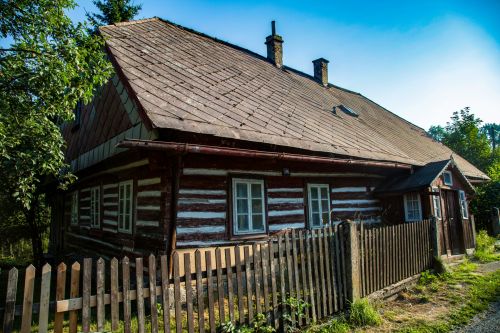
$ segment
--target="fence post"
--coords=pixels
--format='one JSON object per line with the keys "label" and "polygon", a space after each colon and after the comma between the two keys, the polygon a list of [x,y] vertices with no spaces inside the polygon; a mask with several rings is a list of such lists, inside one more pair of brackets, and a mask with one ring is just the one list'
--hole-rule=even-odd
{"label": "fence post", "polygon": [[435,257],[439,258],[441,254],[441,248],[440,235],[439,220],[434,216],[431,217],[432,238],[432,243],[433,253],[434,257]]}
{"label": "fence post", "polygon": [[473,241],[473,245],[474,249],[475,249],[477,245],[476,242],[476,232],[475,219],[474,215],[471,215],[470,218],[472,234]]}
{"label": "fence post", "polygon": [[357,231],[357,225],[352,221],[347,220],[346,236],[346,249],[347,255],[346,262],[348,291],[348,295],[349,301],[353,302],[361,297],[360,280],[361,279],[360,272],[360,252],[359,239]]}

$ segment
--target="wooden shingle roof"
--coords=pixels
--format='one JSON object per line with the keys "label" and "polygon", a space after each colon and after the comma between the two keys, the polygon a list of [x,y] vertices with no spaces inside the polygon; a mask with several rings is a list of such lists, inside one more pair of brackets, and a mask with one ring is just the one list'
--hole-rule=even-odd
{"label": "wooden shingle roof", "polygon": [[[108,49],[126,80],[152,127],[178,130],[302,149],[315,152],[327,153],[358,158],[406,163],[420,166],[430,162],[448,159],[452,153],[450,149],[428,137],[424,130],[395,115],[360,94],[333,85],[323,86],[308,75],[287,67],[279,69],[262,56],[239,47],[157,18],[100,27],[100,31],[106,39]],[[455,155],[456,162],[468,177],[487,179],[484,174],[462,158]],[[340,104],[358,113],[357,117],[341,111]]]}

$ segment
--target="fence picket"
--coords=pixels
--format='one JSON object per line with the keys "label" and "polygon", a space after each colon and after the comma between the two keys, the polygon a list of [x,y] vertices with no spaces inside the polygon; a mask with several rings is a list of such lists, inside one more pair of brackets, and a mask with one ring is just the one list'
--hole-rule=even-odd
{"label": "fence picket", "polygon": [[314,286],[316,301],[316,315],[319,321],[322,317],[321,307],[322,301],[320,283],[319,265],[317,249],[317,244],[318,240],[316,236],[316,232],[313,230],[311,233],[312,261],[313,265],[313,275],[314,281],[313,286]]}
{"label": "fence picket", "polygon": [[215,250],[216,264],[216,273],[217,289],[218,299],[219,319],[220,323],[224,323],[225,322],[224,291],[224,283],[222,269],[222,265],[221,250],[222,249],[218,248]]}
{"label": "fence picket", "polygon": [[124,329],[124,333],[130,333],[131,329],[131,312],[130,289],[130,262],[128,257],[124,257],[122,261],[122,281],[123,295]]}
{"label": "fence picket", "polygon": [[11,333],[13,327],[15,311],[16,296],[17,292],[18,278],[18,272],[17,268],[12,268],[9,272],[7,285],[7,289],[5,306],[3,322],[3,333]]}
{"label": "fence picket", "polygon": [[236,277],[238,282],[236,286],[237,286],[238,308],[238,315],[239,315],[238,319],[240,324],[243,324],[245,321],[244,307],[243,290],[243,278],[241,268],[242,263],[241,258],[241,250],[240,246],[236,245],[234,249],[235,249],[235,257],[236,273]]}
{"label": "fence picket", "polygon": [[143,263],[143,258],[136,258],[136,295],[137,313],[137,317],[138,333],[145,333],[145,317],[144,296],[144,285],[143,278],[144,274]]}
{"label": "fence picket", "polygon": [[[70,298],[76,298],[79,296],[80,278],[80,263],[74,262],[71,268],[71,279],[70,294]],[[77,333],[77,328],[78,312],[75,310],[69,312],[69,333]]]}
{"label": "fence picket", "polygon": [[254,278],[255,298],[256,310],[256,314],[262,313],[261,300],[262,302],[261,295],[261,272],[260,247],[255,243],[252,244],[253,266]]}
{"label": "fence picket", "polygon": [[[169,267],[168,263],[168,259],[166,255],[162,255],[160,258],[161,274],[161,278],[162,282],[161,286],[162,294],[163,317],[164,327],[164,333],[170,333],[170,286],[168,269]],[[203,333],[202,331],[199,332]],[[199,254],[199,249],[198,252]]]}
{"label": "fence picket", "polygon": [[[300,269],[302,284],[302,288],[303,298],[305,302],[309,303],[308,291],[308,287],[306,275],[307,273],[305,253],[304,242],[304,234],[302,230],[299,230],[298,236],[299,244]],[[304,319],[307,326],[310,322],[310,314],[308,309],[306,309]]]}
{"label": "fence picket", "polygon": [[253,299],[252,284],[251,264],[250,260],[249,247],[245,245],[244,250],[245,272],[246,287],[247,295],[247,299],[248,309],[247,307],[248,315],[248,324],[250,324],[253,320],[253,302],[252,297]]}
{"label": "fence picket", "polygon": [[119,324],[119,279],[118,262],[117,258],[112,258],[110,265],[110,273],[111,295],[110,294],[111,302],[111,330],[114,331],[118,330]]}
{"label": "fence picket", "polygon": [[184,261],[185,283],[186,302],[187,314],[187,325],[188,333],[194,333],[194,323],[193,302],[193,298],[191,278],[191,253],[184,253]]}
{"label": "fence picket", "polygon": [[227,282],[228,299],[228,303],[229,317],[231,322],[233,323],[235,322],[234,307],[234,302],[233,279],[233,269],[231,255],[231,249],[226,247],[225,252],[225,258]]}
{"label": "fence picket", "polygon": [[[57,268],[56,287],[56,301],[64,300],[65,296],[66,282],[66,276],[67,268],[65,263],[60,263]],[[64,314],[63,312],[58,312],[56,307],[54,318],[54,333],[62,333],[63,328]]]}
{"label": "fence picket", "polygon": [[276,275],[275,252],[275,247],[272,239],[268,241],[268,248],[270,268],[270,279],[271,283],[272,301],[272,316],[274,323],[274,328],[277,329],[279,328],[279,323],[277,311],[279,306],[278,301]]}
{"label": "fence picket", "polygon": [[204,333],[205,329],[204,324],[205,326],[204,319],[204,305],[203,280],[202,263],[201,252],[198,248],[195,252],[195,259],[196,281],[197,298],[198,314],[198,329],[200,333]]}
{"label": "fence picket", "polygon": [[176,331],[178,333],[182,333],[182,313],[181,301],[180,278],[180,273],[179,254],[175,251],[172,256],[173,270],[174,294],[174,304]]}
{"label": "fence picket", "polygon": [[[295,284],[294,283],[295,294],[297,299],[301,299],[300,277],[298,269],[298,260],[297,241],[295,229],[292,229],[291,234],[292,249],[293,269],[293,273]],[[300,317],[299,319],[298,317],[299,321],[300,323]],[[303,300],[303,295],[302,298]]]}
{"label": "fence picket", "polygon": [[284,302],[285,304],[286,296],[285,275],[285,265],[284,256],[283,239],[281,235],[279,235],[277,239],[278,253],[279,277],[280,275],[280,285],[281,307],[281,313],[283,314],[284,311],[283,306]]}
{"label": "fence picket", "polygon": [[260,248],[261,260],[260,259],[262,266],[262,279],[263,295],[263,299],[264,303],[262,311],[266,316],[266,318],[268,318],[269,304],[269,272],[268,274],[269,268],[269,259],[268,250],[267,246],[261,244]]}
{"label": "fence picket", "polygon": [[97,262],[97,280],[96,285],[97,295],[96,293],[97,301],[97,329],[100,333],[104,330],[105,312],[104,296],[105,290],[105,264],[103,259],[99,258]]}
{"label": "fence picket", "polygon": [[323,244],[324,237],[323,233],[321,229],[317,229],[318,249],[319,256],[318,259],[320,278],[320,282],[322,301],[322,314],[324,318],[328,315],[327,302],[327,291],[325,277],[325,258]]}
{"label": "fence picket", "polygon": [[325,275],[327,291],[328,312],[326,313],[331,314],[332,314],[334,310],[333,308],[332,295],[332,283],[330,269],[330,263],[329,238],[330,238],[329,231],[326,227],[324,230],[323,228],[323,232],[324,240],[323,238],[324,252],[324,263],[326,275]]}
{"label": "fence picket", "polygon": [[336,256],[335,256],[337,280],[338,281],[337,288],[338,286],[337,293],[337,297],[339,305],[339,309],[342,309],[344,304],[343,297],[343,285],[345,282],[342,277],[341,268],[341,263],[340,258],[341,254],[340,247],[340,238],[339,240],[340,235],[338,227],[338,225],[334,225],[334,236],[335,252]]}
{"label": "fence picket", "polygon": [[205,251],[205,257],[207,277],[207,292],[209,320],[209,324],[211,333],[216,333],[215,317],[214,310],[213,287],[213,282],[212,278],[213,274],[211,260],[211,255],[210,251]]}
{"label": "fence picket", "polygon": [[148,259],[149,283],[149,289],[151,324],[151,333],[158,333],[158,319],[157,306],[156,283],[156,260],[155,255],[151,254]]}
{"label": "fence picket", "polygon": [[312,321],[315,322],[317,318],[316,313],[316,299],[314,289],[314,284],[312,272],[312,263],[313,259],[312,248],[312,235],[310,231],[306,231],[305,235],[305,239],[307,267],[307,276],[309,291],[309,298],[311,306],[311,313]]}
{"label": "fence picket", "polygon": [[90,329],[90,306],[91,288],[92,266],[92,259],[88,258],[84,259],[83,275],[83,279],[82,302],[82,329],[84,333],[88,333]]}

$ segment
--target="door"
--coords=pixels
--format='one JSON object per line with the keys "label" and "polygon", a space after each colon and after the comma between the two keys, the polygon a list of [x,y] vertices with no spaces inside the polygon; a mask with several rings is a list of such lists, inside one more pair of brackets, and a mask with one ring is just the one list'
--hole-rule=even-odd
{"label": "door", "polygon": [[444,220],[445,232],[448,239],[447,244],[447,249],[453,254],[458,254],[462,253],[462,247],[463,243],[461,239],[462,232],[461,231],[461,227],[462,223],[461,219],[459,203],[458,198],[458,192],[453,190],[443,190],[442,193],[444,204],[444,214],[443,216]]}

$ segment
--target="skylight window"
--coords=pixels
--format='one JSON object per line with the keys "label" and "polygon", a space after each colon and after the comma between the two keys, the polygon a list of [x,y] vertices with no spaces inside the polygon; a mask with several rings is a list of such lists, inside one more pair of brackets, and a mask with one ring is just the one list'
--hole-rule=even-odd
{"label": "skylight window", "polygon": [[358,117],[359,115],[357,112],[350,108],[344,105],[339,105],[335,107],[334,106],[333,113],[336,114],[337,114],[337,108],[342,111],[346,114],[354,117]]}

